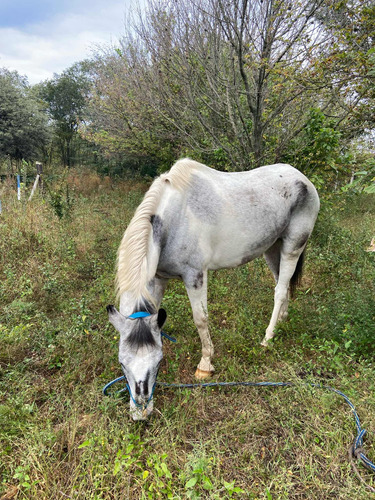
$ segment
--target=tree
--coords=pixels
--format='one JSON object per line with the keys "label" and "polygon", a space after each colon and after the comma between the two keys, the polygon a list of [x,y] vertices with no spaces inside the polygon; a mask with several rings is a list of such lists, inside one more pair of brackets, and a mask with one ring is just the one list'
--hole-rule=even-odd
{"label": "tree", "polygon": [[338,126],[342,125],[342,133],[346,138],[351,139],[359,136],[374,128],[375,123],[375,4],[372,0],[342,0],[320,10],[319,18],[324,25],[325,29],[331,33],[333,42],[329,50],[321,59],[319,69],[320,77],[325,79],[331,87],[333,100],[335,105],[331,110],[331,116],[335,119]]}
{"label": "tree", "polygon": [[60,153],[62,162],[67,166],[71,166],[74,162],[75,150],[75,138],[79,141],[78,130],[80,122],[84,116],[84,110],[91,83],[90,76],[91,63],[88,61],[84,61],[75,64],[63,72],[59,75],[55,74],[53,79],[45,81],[44,83],[39,85],[38,91],[40,96],[46,103],[46,109],[50,117],[54,123],[54,128],[55,136]]}
{"label": "tree", "polygon": [[48,127],[47,119],[41,110],[38,101],[33,97],[26,79],[22,77],[16,72],[11,72],[3,68],[0,72],[0,156],[7,156],[18,161],[23,159],[27,160],[38,159],[43,147],[48,143],[50,137]]}
{"label": "tree", "polygon": [[[191,154],[220,168],[241,170],[288,157],[298,138],[302,149],[311,138],[305,131],[311,124],[311,110],[315,109],[324,114],[334,134],[345,131],[347,124],[371,98],[370,71],[365,75],[364,64],[359,57],[355,59],[355,44],[347,30],[354,30],[350,17],[346,26],[340,28],[339,17],[350,3],[360,12],[359,0],[226,0],[211,0],[167,2],[148,0],[147,7],[130,24],[120,46],[100,57],[93,95],[94,112],[92,116],[91,133],[105,147],[144,152],[151,151],[160,159],[160,152]],[[367,15],[366,34],[372,25],[370,9],[361,11]],[[366,65],[373,59],[372,49],[367,49]],[[347,58],[342,50],[351,44],[353,49]],[[362,74],[355,81],[351,84],[351,75]],[[365,43],[365,35],[361,36],[361,43]]]}
{"label": "tree", "polygon": [[340,143],[341,135],[339,131],[335,129],[335,124],[334,119],[328,119],[319,108],[312,108],[309,112],[309,117],[303,130],[302,134],[291,142],[289,150],[283,158],[283,161],[290,163],[304,172],[309,175],[319,173],[321,176],[325,174],[327,180],[333,173],[335,178],[342,159]]}

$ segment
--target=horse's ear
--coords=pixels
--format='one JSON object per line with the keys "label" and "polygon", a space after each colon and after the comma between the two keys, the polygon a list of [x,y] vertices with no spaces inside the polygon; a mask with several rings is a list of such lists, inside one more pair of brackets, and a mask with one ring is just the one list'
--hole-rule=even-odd
{"label": "horse's ear", "polygon": [[162,328],[166,320],[167,316],[167,314],[165,310],[163,309],[159,309],[158,314],[157,323],[159,328]]}
{"label": "horse's ear", "polygon": [[107,309],[109,320],[112,325],[120,332],[124,323],[125,317],[120,313],[117,310],[113,305],[108,305],[106,309]]}

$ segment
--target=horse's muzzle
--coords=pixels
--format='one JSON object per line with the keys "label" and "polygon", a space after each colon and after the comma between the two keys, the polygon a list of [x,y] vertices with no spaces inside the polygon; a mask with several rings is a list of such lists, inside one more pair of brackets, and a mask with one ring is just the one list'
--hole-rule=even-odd
{"label": "horse's muzzle", "polygon": [[141,404],[135,405],[131,399],[130,403],[130,410],[131,416],[134,421],[145,420],[147,420],[148,416],[152,413],[153,409],[153,401],[152,399],[144,403],[144,405],[139,405]]}

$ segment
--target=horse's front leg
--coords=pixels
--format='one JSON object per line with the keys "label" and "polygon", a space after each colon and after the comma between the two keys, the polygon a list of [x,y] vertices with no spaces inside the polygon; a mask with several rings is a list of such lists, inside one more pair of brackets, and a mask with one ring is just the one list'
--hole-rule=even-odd
{"label": "horse's front leg", "polygon": [[204,379],[210,377],[214,371],[214,367],[211,362],[211,360],[214,354],[214,348],[209,334],[208,325],[207,300],[207,271],[200,271],[192,276],[191,274],[184,280],[185,284],[192,308],[194,322],[198,330],[202,345],[202,356],[194,376],[198,379]]}
{"label": "horse's front leg", "polygon": [[152,294],[155,301],[155,305],[157,309],[158,310],[162,301],[166,287],[168,283],[168,279],[162,278],[155,276],[155,277],[151,284],[150,290]]}

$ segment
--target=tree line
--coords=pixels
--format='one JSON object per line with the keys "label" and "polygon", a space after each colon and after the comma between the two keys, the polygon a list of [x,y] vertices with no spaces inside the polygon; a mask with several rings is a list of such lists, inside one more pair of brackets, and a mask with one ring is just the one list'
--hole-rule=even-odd
{"label": "tree line", "polygon": [[[68,166],[87,161],[98,169],[119,173],[130,172],[153,175],[168,168],[180,156],[187,155],[223,170],[233,171],[246,170],[266,163],[289,162],[307,173],[331,177],[354,170],[359,154],[371,168],[373,157],[363,146],[356,148],[352,145],[373,132],[375,117],[375,4],[370,0],[147,0],[146,5],[133,11],[127,20],[124,35],[116,46],[104,48],[89,61],[78,63],[52,79],[30,88],[20,77],[3,70],[0,74],[0,155],[27,159],[38,154]],[[32,128],[34,134],[27,134],[27,125]],[[13,111],[18,117],[18,121],[10,118]],[[41,137],[35,139],[36,129]],[[24,118],[18,111],[21,105]]]}

